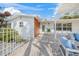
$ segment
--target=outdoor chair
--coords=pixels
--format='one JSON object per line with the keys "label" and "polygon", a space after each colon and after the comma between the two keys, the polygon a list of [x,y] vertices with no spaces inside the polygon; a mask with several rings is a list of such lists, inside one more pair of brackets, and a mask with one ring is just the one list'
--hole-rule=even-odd
{"label": "outdoor chair", "polygon": [[74,38],[74,42],[78,47],[79,45],[79,33],[75,33],[73,34]]}
{"label": "outdoor chair", "polygon": [[75,40],[79,42],[79,33],[74,33]]}
{"label": "outdoor chair", "polygon": [[72,42],[72,41],[63,36],[60,38],[60,46],[64,56],[79,56],[79,50],[78,50],[76,45],[73,43]]}

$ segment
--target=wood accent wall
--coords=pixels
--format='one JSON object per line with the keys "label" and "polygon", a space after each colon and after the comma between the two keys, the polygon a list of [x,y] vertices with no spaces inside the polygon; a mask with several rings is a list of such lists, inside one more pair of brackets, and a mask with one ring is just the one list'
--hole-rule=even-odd
{"label": "wood accent wall", "polygon": [[34,37],[37,37],[39,35],[40,31],[40,24],[39,17],[37,16],[35,17],[34,18]]}

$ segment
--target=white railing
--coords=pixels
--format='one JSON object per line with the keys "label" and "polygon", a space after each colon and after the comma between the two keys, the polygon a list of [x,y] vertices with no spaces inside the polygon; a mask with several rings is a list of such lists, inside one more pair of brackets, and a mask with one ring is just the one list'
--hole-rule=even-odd
{"label": "white railing", "polygon": [[23,44],[23,40],[22,40],[21,36],[18,35],[17,32],[12,29],[8,28],[0,28],[0,56],[5,56],[6,54],[6,56],[12,53],[14,53],[12,52],[16,50],[15,49],[19,47]]}

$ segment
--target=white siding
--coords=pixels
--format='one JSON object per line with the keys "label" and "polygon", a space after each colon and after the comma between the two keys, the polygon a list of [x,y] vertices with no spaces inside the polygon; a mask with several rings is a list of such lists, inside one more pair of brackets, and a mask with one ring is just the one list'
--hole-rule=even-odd
{"label": "white siding", "polygon": [[43,24],[42,22],[40,25],[40,30],[42,33],[42,26],[45,25],[45,32],[47,32],[47,29],[50,28],[51,32],[54,32],[54,24],[52,23],[47,24],[49,23]]}
{"label": "white siding", "polygon": [[[11,20],[12,24],[11,25],[13,29],[14,29],[21,35],[23,39],[29,39],[30,37],[30,35],[31,37],[34,32],[34,17],[23,17],[21,18],[19,17],[17,18],[12,21]],[[19,26],[21,21],[22,23],[23,21],[24,26],[22,27]]]}
{"label": "white siding", "polygon": [[75,32],[79,33],[79,21],[76,21],[72,22],[72,32]]}

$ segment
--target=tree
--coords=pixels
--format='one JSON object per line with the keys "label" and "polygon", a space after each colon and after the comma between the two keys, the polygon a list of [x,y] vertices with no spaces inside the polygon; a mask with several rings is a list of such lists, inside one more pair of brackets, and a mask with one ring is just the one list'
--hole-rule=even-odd
{"label": "tree", "polygon": [[9,16],[11,16],[11,14],[7,11],[3,12],[5,13],[0,13],[0,27],[6,27],[7,25],[7,21],[6,21],[3,19]]}
{"label": "tree", "polygon": [[49,27],[47,30],[47,32],[50,32],[51,31]]}
{"label": "tree", "polygon": [[11,16],[11,13],[7,11],[5,11],[4,14],[4,16]]}

